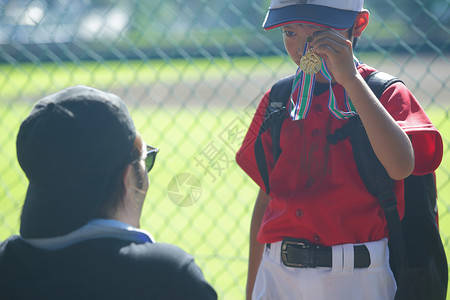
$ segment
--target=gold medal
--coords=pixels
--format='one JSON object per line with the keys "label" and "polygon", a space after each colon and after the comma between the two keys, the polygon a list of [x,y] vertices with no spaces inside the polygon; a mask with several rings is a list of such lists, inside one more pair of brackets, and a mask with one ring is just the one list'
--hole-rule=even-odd
{"label": "gold medal", "polygon": [[310,51],[309,51],[301,58],[299,66],[303,71],[303,72],[307,74],[312,75],[316,73],[321,70],[322,61],[320,57],[316,54]]}

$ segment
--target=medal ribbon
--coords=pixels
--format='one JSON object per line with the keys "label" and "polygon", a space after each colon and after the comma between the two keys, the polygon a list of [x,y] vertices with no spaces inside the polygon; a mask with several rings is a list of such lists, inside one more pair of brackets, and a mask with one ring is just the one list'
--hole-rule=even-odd
{"label": "medal ribbon", "polygon": [[[290,115],[293,120],[297,120],[306,118],[310,108],[312,101],[315,82],[316,75],[314,73],[313,75],[307,74],[299,67],[296,72],[294,79],[292,90],[290,98]],[[306,43],[303,53],[304,56],[308,49],[308,43]],[[294,102],[294,95],[297,95],[297,101]]]}
{"label": "medal ribbon", "polygon": [[[334,93],[332,89],[332,85],[331,81],[332,81],[331,73],[327,69],[325,61],[323,61],[322,65],[321,74],[326,78],[329,83],[329,95],[328,108],[331,113],[335,118],[340,119],[347,119],[355,115],[357,115],[356,110],[353,105],[347,93],[344,88],[344,94],[345,104],[347,111],[342,111],[338,108],[336,99]],[[354,58],[355,64],[358,65],[356,58]]]}
{"label": "medal ribbon", "polygon": [[[311,75],[307,74],[299,67],[295,75],[290,100],[290,115],[293,120],[305,119],[309,111],[312,101],[316,75]],[[340,119],[347,119],[355,115],[357,115],[356,110],[353,105],[344,88],[344,92],[345,104],[347,111],[341,111],[338,107],[336,99],[332,87],[332,79],[331,74],[326,66],[326,62],[322,60],[322,64],[320,72],[329,83],[329,94],[328,109],[335,118]],[[306,42],[303,55],[307,52],[309,46]],[[355,66],[359,65],[358,60],[354,57]],[[293,100],[297,94],[296,101]]]}

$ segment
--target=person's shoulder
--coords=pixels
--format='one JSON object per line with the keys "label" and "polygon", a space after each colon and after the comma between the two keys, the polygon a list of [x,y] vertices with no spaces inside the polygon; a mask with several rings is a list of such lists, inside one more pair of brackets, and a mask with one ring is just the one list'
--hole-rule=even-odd
{"label": "person's shoulder", "polygon": [[358,72],[360,73],[363,78],[365,78],[371,74],[372,73],[378,71],[378,70],[362,62],[360,62],[357,67]]}
{"label": "person's shoulder", "polygon": [[284,77],[280,79],[272,85],[274,86],[282,84],[289,82],[290,83],[294,80],[295,76],[296,75],[291,75]]}
{"label": "person's shoulder", "polygon": [[[17,249],[21,247],[20,244],[24,242],[23,241],[20,237],[21,236],[14,235],[3,241],[0,241],[0,270],[5,269],[6,269],[13,263],[15,255],[14,253]],[[2,275],[5,275],[5,272],[0,272],[0,278],[2,278]]]}
{"label": "person's shoulder", "polygon": [[6,239],[2,241],[0,241],[0,245],[7,244],[5,243],[15,242],[23,239],[18,235],[12,235],[10,236]]}
{"label": "person's shoulder", "polygon": [[131,252],[141,252],[148,253],[165,255],[169,256],[176,255],[189,255],[184,250],[177,246],[172,244],[156,242],[145,242],[147,243],[135,244],[137,243],[132,243],[128,245],[128,247]]}
{"label": "person's shoulder", "polygon": [[134,260],[138,260],[143,263],[146,262],[159,264],[174,265],[184,264],[189,263],[194,260],[192,256],[177,246],[171,244],[161,243],[148,243],[138,244],[132,243],[124,247],[120,250],[120,254],[126,256]]}
{"label": "person's shoulder", "polygon": [[133,274],[139,274],[139,280],[146,280],[143,278],[148,278],[152,283],[157,285],[166,299],[217,299],[216,293],[210,284],[206,281],[202,271],[196,263],[193,257],[182,249],[175,245],[162,243],[154,243],[134,244],[134,243],[120,249],[120,253],[128,257],[127,260],[130,262],[129,267],[133,267]]}
{"label": "person's shoulder", "polygon": [[[357,68],[359,72],[363,78],[367,79],[372,73],[377,73],[376,80],[371,82],[377,86],[379,83],[383,91],[389,89],[391,92],[395,90],[410,93],[408,89],[401,79],[397,77],[382,70],[379,70],[371,66],[367,65],[363,63],[360,63]],[[391,93],[386,93],[389,94]]]}
{"label": "person's shoulder", "polygon": [[0,256],[5,252],[6,248],[15,244],[22,241],[21,237],[17,235],[12,235],[14,236],[11,236],[5,240],[4,241],[0,241]]}

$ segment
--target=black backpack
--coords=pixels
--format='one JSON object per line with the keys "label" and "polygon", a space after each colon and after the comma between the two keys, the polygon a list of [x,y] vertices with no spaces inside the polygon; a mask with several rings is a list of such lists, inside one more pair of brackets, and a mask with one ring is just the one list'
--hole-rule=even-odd
{"label": "black backpack", "polygon": [[[385,213],[389,231],[390,264],[398,286],[395,300],[402,300],[427,299],[446,300],[448,277],[448,267],[444,249],[439,232],[437,222],[437,198],[435,178],[435,172],[421,176],[411,175],[404,180],[405,189],[405,214],[401,222],[396,208],[397,200],[393,190],[394,182],[389,176],[384,168],[375,155],[361,121],[357,115],[349,119],[344,126],[328,137],[329,142],[333,145],[349,137],[359,173],[368,191],[377,197]],[[262,133],[269,129],[272,139],[273,155],[275,164],[281,152],[280,145],[280,136],[281,126],[284,120],[288,115],[285,108],[290,96],[294,75],[278,81],[272,88],[269,95],[269,103],[265,113],[265,119],[261,126],[255,142],[255,155],[259,171],[268,195],[270,191],[267,165],[261,138]],[[365,80],[376,96],[380,98],[385,89],[394,83],[402,81],[384,72],[373,72]]]}

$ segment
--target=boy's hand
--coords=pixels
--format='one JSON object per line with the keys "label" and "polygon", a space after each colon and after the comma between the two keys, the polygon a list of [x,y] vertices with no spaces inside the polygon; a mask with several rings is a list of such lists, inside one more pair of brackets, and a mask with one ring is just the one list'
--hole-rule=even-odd
{"label": "boy's hand", "polygon": [[359,74],[356,69],[353,57],[352,43],[349,39],[334,29],[328,29],[330,30],[319,31],[315,32],[311,43],[312,51],[321,57],[326,63],[328,69],[332,75],[334,80],[336,81],[344,87]]}

